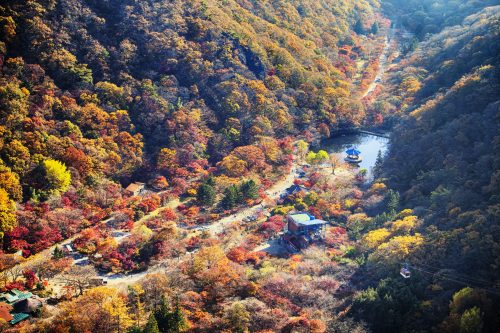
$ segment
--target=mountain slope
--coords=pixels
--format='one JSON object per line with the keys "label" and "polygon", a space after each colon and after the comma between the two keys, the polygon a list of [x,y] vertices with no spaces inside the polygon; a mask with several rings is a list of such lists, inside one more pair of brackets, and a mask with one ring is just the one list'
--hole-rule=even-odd
{"label": "mountain slope", "polygon": [[[356,309],[369,319],[375,331],[427,331],[454,332],[461,331],[494,332],[498,326],[498,310],[491,305],[498,302],[500,255],[498,244],[500,237],[499,195],[500,141],[500,85],[499,76],[500,6],[486,8],[464,19],[461,25],[453,26],[427,38],[394,69],[391,79],[392,84],[380,98],[380,103],[390,103],[401,112],[403,119],[393,132],[389,153],[384,164],[384,175],[390,187],[401,192],[401,207],[418,216],[419,220],[411,222],[392,217],[384,226],[391,231],[405,223],[413,228],[412,234],[419,238],[419,243],[412,248],[401,240],[392,244],[396,252],[384,257],[382,247],[387,250],[387,243],[377,248],[369,258],[380,279],[376,289],[367,289],[357,298]],[[396,271],[404,259],[408,261],[412,276],[408,282],[392,288],[386,272]],[[382,324],[381,320],[388,308],[395,307],[398,301],[406,306],[391,316],[391,320]],[[375,237],[381,228],[369,233],[366,238]],[[390,260],[404,247],[396,262]]]}
{"label": "mountain slope", "polygon": [[[86,140],[94,140],[103,134],[103,127],[87,123],[79,113],[91,113],[88,117],[103,121],[118,110],[112,121],[124,121],[120,128],[122,139],[134,146],[124,150],[134,151],[133,156],[114,150],[122,161],[130,159],[116,174],[129,177],[138,169],[154,165],[159,151],[165,147],[178,150],[185,164],[207,159],[216,163],[237,146],[256,142],[259,136],[281,137],[308,129],[316,133],[319,124],[334,129],[340,126],[358,124],[363,121],[364,108],[351,93],[351,80],[356,70],[354,60],[363,56],[362,41],[373,42],[370,38],[353,33],[353,25],[361,21],[367,26],[376,19],[377,2],[364,0],[348,1],[288,1],[266,2],[231,1],[119,1],[31,0],[26,2],[6,1],[0,8],[2,30],[2,82],[12,82],[11,90],[23,104],[23,117],[33,118],[38,109],[37,116],[51,127],[66,120],[77,126]],[[56,158],[61,158],[44,149],[38,151],[22,137],[46,135],[38,129],[22,129],[26,135],[18,135],[20,127],[3,138],[6,143],[17,140],[32,154],[38,153]],[[48,95],[53,99],[50,103],[41,103]],[[27,166],[33,162],[24,157]],[[94,164],[98,163],[95,157],[90,156]],[[10,124],[4,123],[9,131]]]}

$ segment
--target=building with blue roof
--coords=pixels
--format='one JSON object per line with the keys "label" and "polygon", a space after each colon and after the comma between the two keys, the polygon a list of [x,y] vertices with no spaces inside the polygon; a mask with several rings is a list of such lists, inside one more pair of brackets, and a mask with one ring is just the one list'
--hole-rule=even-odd
{"label": "building with blue roof", "polygon": [[30,316],[29,314],[23,313],[12,313],[12,315],[13,319],[8,322],[12,325],[14,325],[24,320],[29,318]]}
{"label": "building with blue roof", "polygon": [[289,244],[291,248],[298,250],[305,248],[315,241],[320,241],[324,239],[328,222],[317,218],[309,213],[298,212],[300,213],[289,214],[287,217],[287,229],[286,233],[283,237],[284,241]]}
{"label": "building with blue roof", "polygon": [[12,289],[12,290],[2,293],[0,293],[0,302],[4,302],[11,305],[18,302],[19,301],[33,297],[33,294],[30,292],[23,292],[16,289]]}
{"label": "building with blue roof", "polygon": [[8,317],[8,321],[12,326],[30,317],[30,313],[42,305],[40,301],[33,298],[33,294],[30,292],[24,292],[17,289],[12,289],[12,290],[0,293],[0,304],[5,304],[0,307],[1,316],[5,321]]}

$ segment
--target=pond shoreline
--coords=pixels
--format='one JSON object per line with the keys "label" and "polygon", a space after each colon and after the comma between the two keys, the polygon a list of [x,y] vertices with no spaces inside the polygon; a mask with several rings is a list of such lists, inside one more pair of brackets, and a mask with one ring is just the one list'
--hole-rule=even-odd
{"label": "pond shoreline", "polygon": [[327,139],[322,140],[312,145],[312,150],[325,150],[330,154],[335,154],[339,160],[343,161],[346,155],[345,152],[348,148],[354,147],[361,151],[361,162],[353,166],[353,167],[367,170],[367,179],[372,179],[373,175],[372,171],[377,159],[379,151],[383,157],[387,151],[390,144],[390,132],[383,132],[375,130],[367,130],[360,128],[349,128],[334,133]]}

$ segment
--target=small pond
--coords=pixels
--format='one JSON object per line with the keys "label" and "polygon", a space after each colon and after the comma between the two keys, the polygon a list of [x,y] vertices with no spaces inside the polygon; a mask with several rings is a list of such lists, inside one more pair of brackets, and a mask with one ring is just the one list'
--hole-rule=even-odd
{"label": "small pond", "polygon": [[321,142],[319,148],[325,150],[329,153],[336,153],[342,162],[346,156],[345,151],[349,148],[354,147],[361,151],[362,162],[359,164],[359,168],[365,168],[367,171],[367,180],[371,180],[372,176],[372,169],[375,164],[378,152],[380,150],[383,157],[386,152],[389,144],[389,139],[373,135],[362,133],[356,133],[352,134],[347,134],[330,138]]}

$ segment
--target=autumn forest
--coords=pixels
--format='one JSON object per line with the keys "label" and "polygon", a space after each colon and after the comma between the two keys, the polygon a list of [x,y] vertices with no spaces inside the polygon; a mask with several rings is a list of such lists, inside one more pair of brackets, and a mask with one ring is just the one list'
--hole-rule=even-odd
{"label": "autumn forest", "polygon": [[243,333],[391,333],[395,332],[494,333],[500,328],[500,44],[500,0],[4,0],[0,2],[0,332],[53,333],[200,333],[204,332]]}

